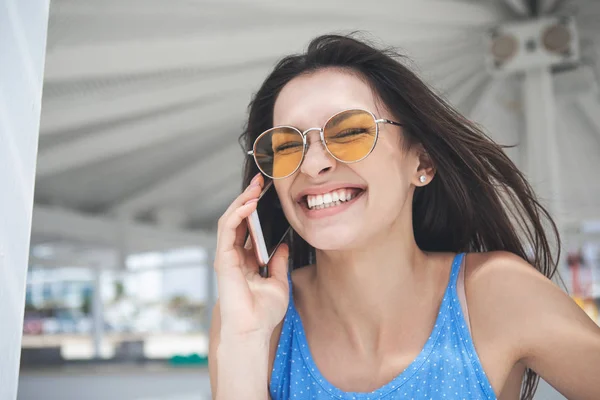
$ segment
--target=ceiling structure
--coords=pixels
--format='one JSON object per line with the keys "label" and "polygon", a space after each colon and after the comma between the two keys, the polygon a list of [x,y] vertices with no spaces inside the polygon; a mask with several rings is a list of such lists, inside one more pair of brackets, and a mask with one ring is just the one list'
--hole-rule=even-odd
{"label": "ceiling structure", "polygon": [[[55,0],[51,2],[37,171],[32,245],[62,240],[122,246],[138,251],[174,244],[213,244],[216,220],[240,190],[243,153],[237,140],[243,126],[249,101],[276,61],[285,55],[302,51],[314,35],[362,30],[378,43],[395,46],[413,60],[411,67],[467,116],[482,124],[493,138],[502,144],[520,144],[525,134],[525,111],[522,95],[522,76],[494,76],[485,68],[485,33],[500,22],[524,20],[531,12],[575,15],[582,55],[581,69],[553,73],[556,90],[558,171],[565,218],[571,223],[600,218],[600,186],[595,178],[600,164],[600,96],[582,76],[596,83],[600,72],[600,2],[592,0],[555,1],[491,0],[384,0],[373,3],[361,2],[306,0],[301,2],[266,0],[169,0]],[[523,165],[524,151],[518,146],[507,151],[518,165]]]}

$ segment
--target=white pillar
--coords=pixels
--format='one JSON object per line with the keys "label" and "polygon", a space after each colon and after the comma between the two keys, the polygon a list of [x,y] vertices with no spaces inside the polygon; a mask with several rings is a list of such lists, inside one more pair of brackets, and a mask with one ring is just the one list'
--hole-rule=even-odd
{"label": "white pillar", "polygon": [[123,271],[127,270],[127,259],[129,255],[129,241],[128,232],[131,219],[130,215],[122,213],[118,215],[118,217],[116,221],[118,238],[117,243],[117,268]]}
{"label": "white pillar", "polygon": [[104,309],[102,299],[102,282],[101,278],[102,270],[100,266],[96,265],[93,269],[94,276],[94,280],[92,304],[92,322],[93,320],[92,330],[94,350],[94,357],[98,359],[102,358],[102,350],[104,330]]}
{"label": "white pillar", "polygon": [[0,399],[12,400],[16,398],[22,334],[26,280],[30,241],[35,173],[41,104],[41,98],[49,6],[49,0],[0,0],[0,235],[0,347]]}
{"label": "white pillar", "polygon": [[[558,134],[556,114],[557,114],[552,74],[549,68],[538,68],[529,70],[524,73],[523,96],[526,131],[525,151],[521,153],[524,158],[521,165],[525,166],[525,172],[542,204],[546,206],[558,227],[560,234],[564,233],[563,224],[562,205],[560,188]],[[563,248],[562,256],[558,266],[563,266],[563,261],[567,248]]]}
{"label": "white pillar", "polygon": [[559,173],[557,145],[556,112],[555,98],[551,73],[548,68],[540,68],[526,71],[524,79],[523,92],[526,133],[525,150],[522,154],[526,157],[522,164],[529,179],[543,203],[547,206],[554,217],[558,217],[559,209]]}
{"label": "white pillar", "polygon": [[208,254],[207,267],[208,269],[207,273],[206,288],[207,297],[206,304],[206,311],[204,317],[205,319],[204,324],[208,332],[212,318],[212,313],[218,296],[217,289],[216,275],[214,267],[215,248],[208,248]]}
{"label": "white pillar", "polygon": [[[526,130],[525,151],[521,153],[525,158],[522,163],[528,178],[541,202],[551,214],[561,233],[563,232],[561,220],[561,210],[557,136],[556,103],[551,72],[549,68],[538,68],[525,71],[524,75],[523,90],[524,113]],[[563,265],[561,260],[558,265]]]}

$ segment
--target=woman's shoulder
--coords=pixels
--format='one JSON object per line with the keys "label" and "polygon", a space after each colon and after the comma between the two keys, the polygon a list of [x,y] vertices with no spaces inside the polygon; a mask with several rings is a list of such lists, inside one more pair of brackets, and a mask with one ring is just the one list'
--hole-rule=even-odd
{"label": "woman's shoulder", "polygon": [[488,304],[495,303],[500,306],[515,307],[531,302],[532,298],[540,296],[543,298],[557,291],[561,291],[555,283],[526,260],[516,254],[505,251],[491,251],[493,252],[467,253],[465,257],[465,289],[467,293],[467,298],[471,299],[470,304],[474,302],[474,307],[480,304]]}
{"label": "woman's shoulder", "polygon": [[517,347],[524,336],[538,334],[535,322],[540,323],[557,309],[572,301],[567,294],[548,278],[522,257],[506,251],[493,251],[495,252],[467,253],[465,260],[465,290],[471,323],[475,325],[474,331],[486,337],[496,337],[500,340],[507,340]]}
{"label": "woman's shoulder", "polygon": [[516,254],[506,251],[492,251],[490,252],[482,252],[466,253],[465,258],[465,282],[474,285],[491,285],[500,289],[505,289],[508,281],[513,283],[513,289],[518,290],[535,290],[538,284],[554,285],[549,278],[548,278],[526,260]]}
{"label": "woman's shoulder", "polygon": [[[597,371],[599,365],[597,356],[600,349],[600,331],[598,327],[566,292],[522,258],[506,252],[468,254],[465,281],[467,298],[475,342],[480,338],[485,338],[489,352],[509,357],[538,372],[545,379],[565,395],[570,392],[575,397],[573,390],[577,388],[582,398],[584,392],[591,398],[599,398],[592,371]],[[483,367],[494,367],[491,362]]]}

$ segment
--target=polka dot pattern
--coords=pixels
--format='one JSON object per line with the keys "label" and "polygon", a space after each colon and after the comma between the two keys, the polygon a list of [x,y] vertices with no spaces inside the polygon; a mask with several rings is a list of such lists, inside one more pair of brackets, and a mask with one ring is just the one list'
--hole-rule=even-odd
{"label": "polka dot pattern", "polygon": [[[313,360],[308,344],[301,319],[294,305],[290,290],[290,303],[284,321],[271,376],[270,393],[273,400],[305,399],[328,400],[332,399],[357,400],[396,399],[429,400],[466,399],[470,400],[487,399],[497,399],[477,355],[458,298],[456,287],[457,278],[464,254],[458,254],[453,261],[450,279],[431,334],[420,353],[407,368],[389,382],[374,391],[368,392],[345,392],[334,386],[323,377]],[[291,286],[291,277],[288,273],[288,277]]]}

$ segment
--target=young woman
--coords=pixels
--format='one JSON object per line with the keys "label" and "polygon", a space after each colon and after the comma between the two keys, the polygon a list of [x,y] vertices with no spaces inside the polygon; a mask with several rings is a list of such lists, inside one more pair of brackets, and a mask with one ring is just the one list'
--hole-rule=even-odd
{"label": "young woman", "polygon": [[[213,396],[218,399],[532,399],[540,375],[570,399],[600,399],[600,329],[551,279],[557,267],[544,226],[558,239],[556,228],[523,176],[498,145],[485,136],[480,129],[437,96],[389,50],[382,51],[350,36],[324,35],[313,40],[305,54],[289,56],[277,64],[252,101],[244,140],[251,154],[245,167],[245,190],[220,218],[215,266],[220,297],[211,327],[209,363]],[[246,218],[255,208],[265,179],[274,180],[274,195],[260,200],[282,208],[293,230],[270,262],[270,278],[261,278],[252,250],[245,244]]]}

